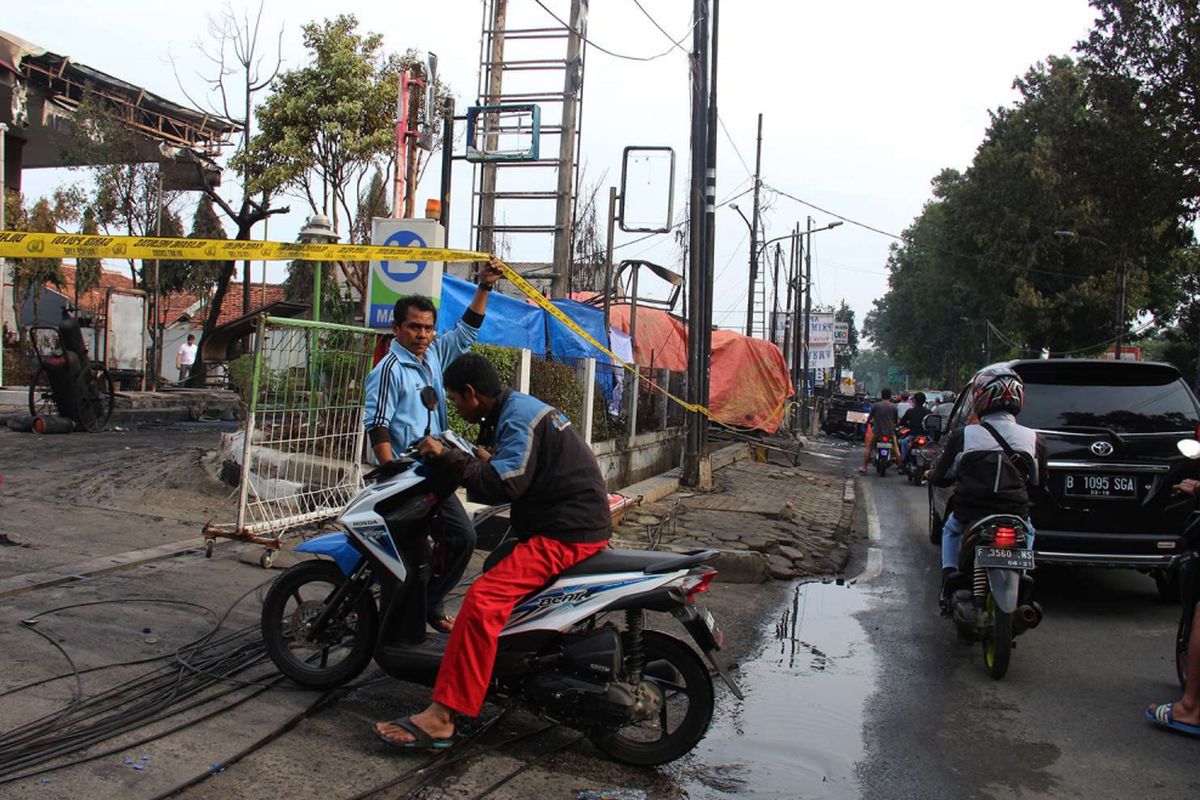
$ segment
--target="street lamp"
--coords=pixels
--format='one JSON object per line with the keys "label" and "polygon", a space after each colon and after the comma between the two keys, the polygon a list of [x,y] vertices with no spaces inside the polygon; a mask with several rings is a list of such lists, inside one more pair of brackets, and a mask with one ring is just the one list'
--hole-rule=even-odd
{"label": "street lamp", "polygon": [[[1127,262],[1123,257],[1118,264],[1117,309],[1117,327],[1114,348],[1114,357],[1119,361],[1122,357],[1122,344],[1125,328],[1126,287],[1127,275]],[[1073,242],[1086,241],[1095,243],[1107,249],[1107,244],[1102,240],[1096,237],[1081,234],[1071,230],[1054,230],[1054,236]]]}
{"label": "street lamp", "polygon": [[[298,241],[304,244],[329,244],[336,243],[340,238],[334,229],[329,218],[323,214],[314,214],[307,220],[304,228],[299,232]],[[321,308],[321,270],[322,262],[314,259],[313,264],[312,321],[319,321]]]}

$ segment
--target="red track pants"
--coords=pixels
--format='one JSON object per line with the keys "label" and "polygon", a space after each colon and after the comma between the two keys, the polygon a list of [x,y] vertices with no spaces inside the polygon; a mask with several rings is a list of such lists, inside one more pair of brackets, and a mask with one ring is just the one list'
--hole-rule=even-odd
{"label": "red track pants", "polygon": [[608,541],[589,543],[566,543],[536,535],[514,547],[512,552],[479,578],[467,592],[451,633],[434,688],[433,700],[459,713],[475,717],[482,707],[493,672],[500,633],[518,602],[547,583],[552,577],[605,548]]}

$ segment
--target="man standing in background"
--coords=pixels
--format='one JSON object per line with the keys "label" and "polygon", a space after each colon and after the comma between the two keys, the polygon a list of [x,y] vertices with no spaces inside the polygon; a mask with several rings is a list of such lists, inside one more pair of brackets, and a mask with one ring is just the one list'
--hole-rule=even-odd
{"label": "man standing in background", "polygon": [[175,361],[175,365],[178,372],[178,379],[179,383],[185,382],[190,374],[191,370],[196,358],[198,348],[196,344],[196,338],[194,334],[188,334],[185,342],[181,344],[177,353]]}

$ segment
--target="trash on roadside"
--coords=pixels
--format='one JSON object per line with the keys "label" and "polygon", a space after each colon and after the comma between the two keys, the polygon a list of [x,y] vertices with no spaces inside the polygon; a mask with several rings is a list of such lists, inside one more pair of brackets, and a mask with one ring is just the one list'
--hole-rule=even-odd
{"label": "trash on roadside", "polygon": [[133,764],[133,769],[140,771],[145,769],[143,768],[145,768],[143,764]]}
{"label": "trash on roadside", "polygon": [[148,761],[152,758],[150,757],[152,756],[144,754],[140,757],[141,761]]}
{"label": "trash on roadside", "polygon": [[644,790],[627,788],[625,789],[583,790],[577,792],[577,800],[646,800],[646,794]]}

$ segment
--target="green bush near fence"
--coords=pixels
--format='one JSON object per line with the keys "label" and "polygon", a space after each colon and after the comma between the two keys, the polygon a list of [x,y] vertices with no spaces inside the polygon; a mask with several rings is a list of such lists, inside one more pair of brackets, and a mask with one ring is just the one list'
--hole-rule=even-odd
{"label": "green bush near fence", "polygon": [[573,365],[565,363],[534,358],[531,365],[530,386],[530,394],[565,413],[574,425],[581,426],[583,419],[583,406],[584,394]]}

